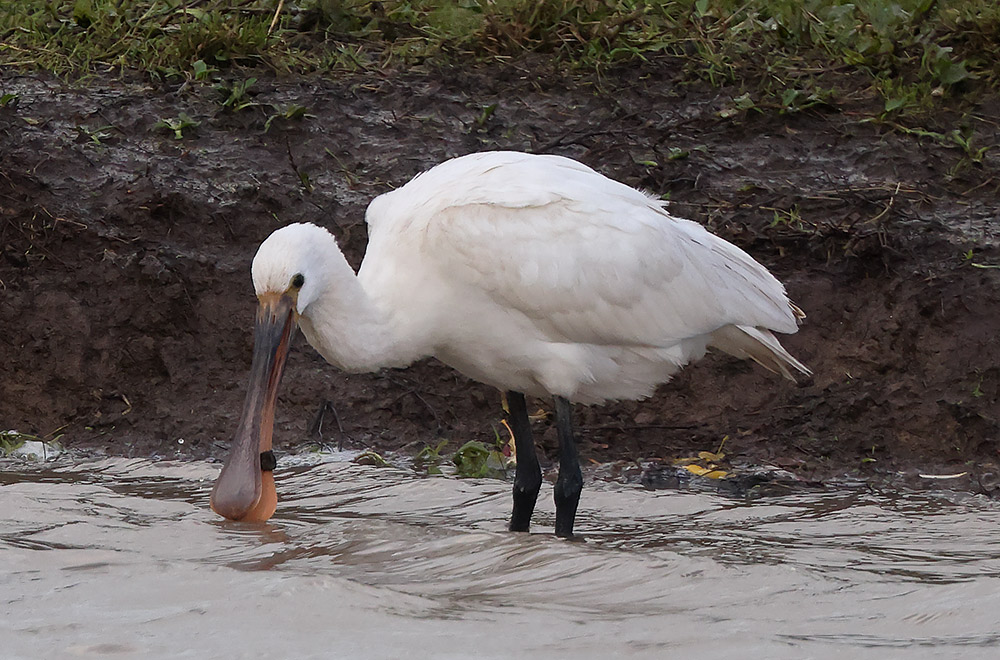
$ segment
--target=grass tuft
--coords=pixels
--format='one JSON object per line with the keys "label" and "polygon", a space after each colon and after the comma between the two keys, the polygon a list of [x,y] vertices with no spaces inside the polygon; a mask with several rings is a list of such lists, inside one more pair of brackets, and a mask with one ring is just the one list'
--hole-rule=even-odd
{"label": "grass tuft", "polygon": [[426,63],[451,63],[514,57],[527,52],[548,54],[568,67],[592,70],[619,63],[665,56],[676,58],[681,79],[744,85],[759,105],[790,112],[835,104],[843,78],[862,76],[882,99],[886,115],[897,117],[923,113],[940,99],[960,95],[977,85],[1000,89],[1000,4],[992,0],[387,0],[292,0],[279,5],[276,0],[236,0],[224,3],[205,0],[84,0],[56,3],[45,0],[6,0],[0,8],[0,64],[28,66],[77,75],[120,69],[141,70],[154,77],[205,80],[212,73],[234,67],[267,67],[276,71],[343,72]]}

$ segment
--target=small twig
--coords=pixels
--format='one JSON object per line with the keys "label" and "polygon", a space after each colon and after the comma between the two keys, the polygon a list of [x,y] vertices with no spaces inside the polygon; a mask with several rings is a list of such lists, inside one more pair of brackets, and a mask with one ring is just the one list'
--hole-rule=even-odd
{"label": "small twig", "polygon": [[964,197],[975,191],[981,188],[986,186],[994,181],[996,177],[990,177],[990,178],[975,186],[961,193]]}
{"label": "small twig", "polygon": [[279,0],[277,7],[272,20],[269,27],[267,31],[267,36],[271,35],[277,23],[284,4],[284,0]]}
{"label": "small twig", "polygon": [[345,431],[338,413],[331,401],[325,400],[321,405],[313,422],[310,426],[309,434],[318,436],[321,442],[324,442],[323,431],[323,425],[325,418],[325,413],[329,410],[333,415],[338,428],[339,436],[337,446],[338,451],[343,451],[344,437],[354,442],[354,439],[348,434]]}
{"label": "small twig", "polygon": [[301,172],[298,167],[293,156],[288,137],[286,135],[286,147],[291,167],[299,180],[300,185],[308,192],[312,193],[313,187],[309,180],[308,175]]}
{"label": "small twig", "polygon": [[895,191],[892,193],[888,202],[880,213],[866,221],[868,223],[874,223],[878,221],[888,213],[893,207],[896,197],[900,189],[900,184],[897,184]]}

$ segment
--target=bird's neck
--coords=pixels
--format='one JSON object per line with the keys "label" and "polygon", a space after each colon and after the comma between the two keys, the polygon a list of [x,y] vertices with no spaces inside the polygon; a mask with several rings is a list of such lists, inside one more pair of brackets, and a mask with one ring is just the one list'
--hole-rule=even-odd
{"label": "bird's neck", "polygon": [[307,340],[328,362],[346,371],[355,372],[372,372],[382,368],[407,366],[421,356],[407,349],[408,343],[396,330],[387,311],[380,307],[362,285],[349,265],[341,256],[342,264],[337,262],[331,273],[330,283],[319,298],[310,304],[298,321]]}

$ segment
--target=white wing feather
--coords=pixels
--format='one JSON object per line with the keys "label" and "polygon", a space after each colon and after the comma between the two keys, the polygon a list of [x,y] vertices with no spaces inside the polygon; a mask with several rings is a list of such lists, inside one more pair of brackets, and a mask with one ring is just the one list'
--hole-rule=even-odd
{"label": "white wing feather", "polygon": [[[402,188],[373,200],[368,212],[370,231],[369,256],[383,249],[404,249],[427,267],[434,266],[443,280],[488,292],[498,305],[527,316],[554,342],[665,348],[730,324],[756,327],[791,333],[798,327],[781,283],[743,251],[706,231],[701,225],[671,216],[658,201],[568,158],[493,151],[451,160],[419,176]],[[384,245],[405,238],[405,245]]]}

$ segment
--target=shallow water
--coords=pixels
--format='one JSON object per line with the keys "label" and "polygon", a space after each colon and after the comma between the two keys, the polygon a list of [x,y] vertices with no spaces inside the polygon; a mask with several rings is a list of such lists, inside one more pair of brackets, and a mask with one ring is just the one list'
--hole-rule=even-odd
{"label": "shallow water", "polygon": [[969,494],[830,490],[748,501],[699,492],[657,491],[606,483],[587,484],[577,525],[587,542],[566,542],[552,537],[551,486],[543,486],[533,534],[504,532],[510,486],[503,482],[414,477],[404,471],[333,462],[280,470],[278,515],[266,525],[224,522],[210,511],[206,500],[219,465],[111,459],[40,466],[0,462],[0,655],[4,658],[77,657],[150,658],[510,658],[742,658],[995,658],[1000,646],[1000,502]]}

